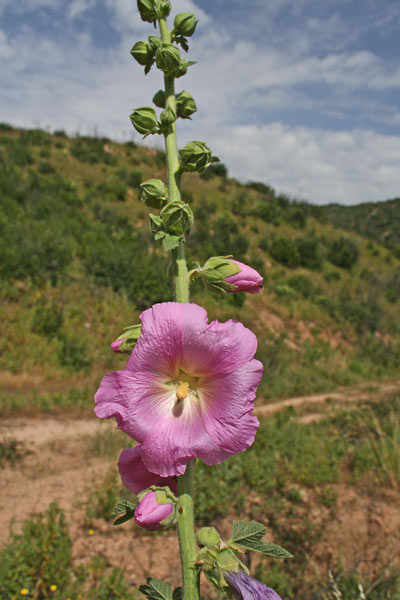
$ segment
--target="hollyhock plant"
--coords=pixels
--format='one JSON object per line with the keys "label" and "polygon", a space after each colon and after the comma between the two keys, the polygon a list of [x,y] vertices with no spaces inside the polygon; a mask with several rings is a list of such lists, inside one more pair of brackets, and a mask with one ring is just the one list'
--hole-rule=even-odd
{"label": "hollyhock plant", "polygon": [[238,573],[233,571],[224,573],[224,577],[229,585],[230,590],[233,595],[234,600],[281,600],[280,596],[271,588],[247,574],[242,570],[239,569]]}
{"label": "hollyhock plant", "polygon": [[253,268],[232,258],[232,262],[238,266],[240,270],[239,272],[226,278],[226,282],[235,286],[235,290],[229,290],[230,293],[241,292],[254,293],[258,293],[262,290],[263,284],[263,277]]}
{"label": "hollyhock plant", "polygon": [[141,458],[147,470],[163,477],[182,475],[191,459],[198,457],[210,465],[217,464],[234,454],[245,450],[252,444],[259,424],[257,418],[252,415],[256,390],[262,374],[262,364],[253,358],[257,347],[256,336],[240,323],[230,320],[224,323],[216,321],[208,323],[206,310],[196,304],[168,302],[155,305],[141,314],[142,329],[140,337],[124,370],[112,372],[104,377],[95,396],[97,417],[105,418],[116,417],[119,428],[141,444]]}

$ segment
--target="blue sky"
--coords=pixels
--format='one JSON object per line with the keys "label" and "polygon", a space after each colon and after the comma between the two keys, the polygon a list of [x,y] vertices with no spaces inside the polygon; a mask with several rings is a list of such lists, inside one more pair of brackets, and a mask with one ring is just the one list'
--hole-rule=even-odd
{"label": "blue sky", "polygon": [[[227,166],[230,174],[243,181],[253,180],[262,181],[291,196],[322,204],[337,202],[344,204],[381,200],[400,195],[400,2],[396,0],[181,0],[172,0],[173,12],[192,11],[200,18],[198,29],[191,43],[190,58],[198,61],[187,76],[178,80],[177,90],[184,88],[195,96],[199,110],[192,121],[179,123],[180,146],[192,139],[205,140]],[[157,69],[145,78],[141,69],[128,53],[134,42],[154,32],[151,25],[140,21],[134,0],[0,0],[0,58],[1,62],[0,121],[28,127],[39,126],[52,130],[63,128],[71,134],[104,134],[118,140],[138,138],[130,127],[129,114],[134,107],[150,104],[152,95],[163,83]],[[161,146],[162,138],[150,138],[146,143]]]}

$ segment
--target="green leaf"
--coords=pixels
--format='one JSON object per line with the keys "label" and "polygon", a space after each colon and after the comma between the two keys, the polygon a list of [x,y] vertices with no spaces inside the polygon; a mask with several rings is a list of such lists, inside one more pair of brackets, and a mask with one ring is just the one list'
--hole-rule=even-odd
{"label": "green leaf", "polygon": [[162,242],[163,247],[165,251],[169,251],[174,249],[178,247],[180,238],[178,236],[174,236],[167,233],[164,238]]}
{"label": "green leaf", "polygon": [[160,239],[163,239],[165,237],[166,233],[163,231],[158,231],[154,236],[154,238],[156,241]]}
{"label": "green leaf", "polygon": [[182,587],[176,587],[173,593],[173,600],[184,600],[184,597],[183,593],[184,591]]}
{"label": "green leaf", "polygon": [[248,522],[244,521],[234,522],[233,523],[233,529],[232,540],[237,544],[253,550],[277,557],[293,557],[290,553],[278,545],[273,543],[263,542],[262,539],[266,532],[265,526],[255,521]]}
{"label": "green leaf", "polygon": [[124,499],[119,501],[112,511],[112,516],[122,515],[113,522],[114,526],[121,524],[133,518],[136,506],[136,504],[128,500]]}
{"label": "green leaf", "polygon": [[164,582],[160,580],[148,578],[146,584],[140,586],[138,590],[150,600],[175,600],[171,594],[171,584],[168,582]]}

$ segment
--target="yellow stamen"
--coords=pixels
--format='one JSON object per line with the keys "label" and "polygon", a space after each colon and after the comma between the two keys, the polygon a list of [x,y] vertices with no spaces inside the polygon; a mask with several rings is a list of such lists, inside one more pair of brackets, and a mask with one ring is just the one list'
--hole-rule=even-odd
{"label": "yellow stamen", "polygon": [[178,386],[176,390],[176,395],[178,400],[181,401],[185,399],[189,393],[190,388],[188,382],[184,382],[180,381]]}

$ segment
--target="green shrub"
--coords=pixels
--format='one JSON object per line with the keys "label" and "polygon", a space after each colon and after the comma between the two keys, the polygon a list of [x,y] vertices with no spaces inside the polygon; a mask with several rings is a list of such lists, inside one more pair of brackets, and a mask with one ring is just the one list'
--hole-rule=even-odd
{"label": "green shrub", "polygon": [[314,287],[311,281],[304,275],[300,274],[300,275],[293,276],[286,280],[286,284],[291,288],[299,292],[304,298],[308,298],[312,295],[314,291]]}
{"label": "green shrub", "polygon": [[271,223],[276,226],[280,226],[282,219],[282,214],[280,206],[274,201],[269,201],[263,200],[258,202],[255,209],[255,215],[261,219],[266,222]]}
{"label": "green shrub", "polygon": [[350,238],[342,236],[331,244],[327,257],[329,261],[337,267],[349,270],[356,264],[359,256],[359,248],[356,242]]}
{"label": "green shrub", "polygon": [[31,328],[33,332],[50,337],[56,335],[63,323],[63,311],[57,305],[55,301],[53,301],[49,304],[43,299],[34,310],[32,318],[32,324]]}
{"label": "green shrub", "polygon": [[300,257],[296,243],[292,239],[281,236],[277,236],[271,243],[269,248],[269,252],[272,257],[273,258],[280,263],[290,268],[295,268],[299,266],[300,262]]}
{"label": "green shrub", "polygon": [[297,249],[299,254],[300,260],[300,265],[308,269],[317,271],[321,270],[323,263],[323,257],[319,247],[319,242],[315,236],[308,236],[296,240]]}
{"label": "green shrub", "polygon": [[98,191],[103,198],[107,201],[113,201],[124,202],[126,199],[127,187],[125,183],[120,179],[116,178],[112,178],[102,182],[98,186]]}
{"label": "green shrub", "polygon": [[301,229],[305,228],[307,221],[307,206],[304,204],[299,204],[295,203],[288,206],[283,213],[285,220],[291,225],[296,228]]}
{"label": "green shrub", "polygon": [[137,190],[142,182],[143,175],[141,170],[134,170],[132,171],[130,171],[130,172],[127,179],[127,184],[131,187]]}
{"label": "green shrub", "polygon": [[23,166],[32,165],[34,162],[33,154],[30,148],[18,142],[14,142],[8,146],[8,150],[9,156],[9,160],[14,164],[18,166]]}
{"label": "green shrub", "polygon": [[115,165],[116,163],[115,157],[104,149],[104,145],[109,141],[105,138],[89,137],[81,137],[75,139],[72,143],[70,149],[72,155],[80,161],[91,164],[104,163],[110,165]]}
{"label": "green shrub", "polygon": [[87,369],[92,364],[92,358],[89,352],[89,348],[84,340],[74,334],[62,332],[58,336],[59,341],[58,354],[58,358],[60,365],[78,371]]}
{"label": "green shrub", "polygon": [[52,165],[47,161],[41,161],[38,165],[38,171],[43,174],[49,174],[54,173],[54,169]]}
{"label": "green shrub", "polygon": [[38,146],[47,145],[51,145],[51,140],[50,136],[40,129],[32,129],[30,130],[26,130],[21,133],[19,137],[19,141],[21,144],[28,145]]}
{"label": "green shrub", "polygon": [[298,296],[297,291],[288,285],[282,284],[276,286],[274,292],[275,290],[276,295],[287,300],[293,300],[297,298]]}

